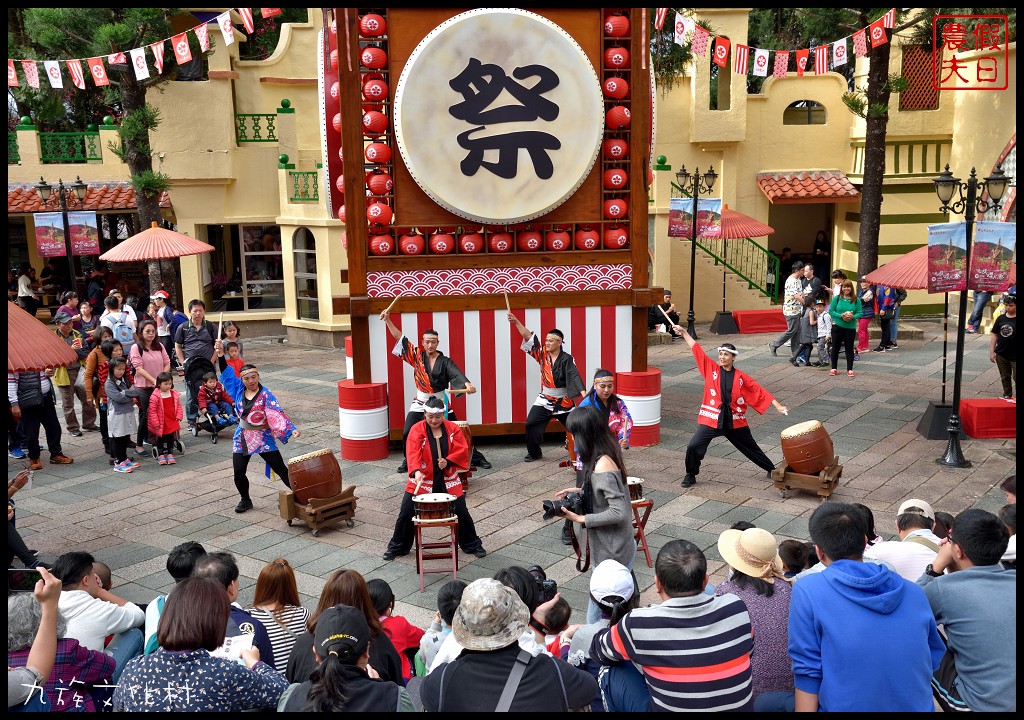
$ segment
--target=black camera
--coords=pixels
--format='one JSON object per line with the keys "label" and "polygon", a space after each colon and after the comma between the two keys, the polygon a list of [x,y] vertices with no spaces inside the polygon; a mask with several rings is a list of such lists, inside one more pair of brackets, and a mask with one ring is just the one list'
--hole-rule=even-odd
{"label": "black camera", "polygon": [[538,565],[533,565],[527,569],[534,577],[537,584],[540,603],[543,603],[552,600],[558,592],[557,582],[547,578],[545,571]]}
{"label": "black camera", "polygon": [[541,503],[544,511],[543,520],[547,521],[554,517],[564,517],[561,511],[563,507],[576,514],[585,514],[584,509],[584,503],[583,494],[576,492],[566,494],[562,500],[546,500]]}

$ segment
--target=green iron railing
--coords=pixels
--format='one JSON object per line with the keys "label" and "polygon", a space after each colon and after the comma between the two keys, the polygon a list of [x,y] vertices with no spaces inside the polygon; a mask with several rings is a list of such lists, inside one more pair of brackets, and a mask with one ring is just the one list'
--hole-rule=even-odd
{"label": "green iron railing", "polygon": [[45,164],[102,162],[99,132],[39,132],[41,154],[40,161]]}
{"label": "green iron railing", "polygon": [[8,165],[17,164],[20,162],[20,157],[17,138],[17,133],[9,131],[8,136]]}
{"label": "green iron railing", "polygon": [[276,129],[277,114],[246,114],[236,113],[236,140],[237,144],[250,143],[277,142]]}
{"label": "green iron railing", "polygon": [[290,202],[319,202],[319,173],[315,171],[289,171],[288,174],[291,185],[291,194],[289,198]]}

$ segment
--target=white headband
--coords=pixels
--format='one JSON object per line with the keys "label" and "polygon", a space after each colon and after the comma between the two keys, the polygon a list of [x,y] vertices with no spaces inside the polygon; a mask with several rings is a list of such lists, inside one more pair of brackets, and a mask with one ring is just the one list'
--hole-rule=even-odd
{"label": "white headband", "polygon": [[424,407],[424,414],[441,415],[445,415],[445,408],[436,408]]}
{"label": "white headband", "polygon": [[722,346],[719,346],[717,349],[718,352],[726,352],[730,353],[738,358],[739,351],[734,349]]}

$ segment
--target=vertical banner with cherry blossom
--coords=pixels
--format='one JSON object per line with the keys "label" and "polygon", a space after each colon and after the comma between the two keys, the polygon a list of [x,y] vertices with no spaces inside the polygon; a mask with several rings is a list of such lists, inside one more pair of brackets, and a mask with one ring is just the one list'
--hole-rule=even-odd
{"label": "vertical banner with cherry blossom", "polygon": [[1015,251],[1016,235],[1016,224],[1000,222],[976,221],[970,264],[970,274],[968,280],[968,288],[972,290],[997,293],[1006,291],[1009,286],[1009,274]]}

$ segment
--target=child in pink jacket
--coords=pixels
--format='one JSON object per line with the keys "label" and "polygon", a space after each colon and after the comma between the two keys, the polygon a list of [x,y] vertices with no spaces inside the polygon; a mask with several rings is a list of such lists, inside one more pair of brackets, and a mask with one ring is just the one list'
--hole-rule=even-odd
{"label": "child in pink jacket", "polygon": [[149,432],[157,438],[158,465],[175,464],[176,461],[172,452],[177,433],[184,415],[184,411],[180,399],[180,393],[173,389],[173,376],[167,372],[161,372],[157,377],[156,387],[151,396],[147,414]]}

